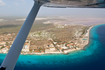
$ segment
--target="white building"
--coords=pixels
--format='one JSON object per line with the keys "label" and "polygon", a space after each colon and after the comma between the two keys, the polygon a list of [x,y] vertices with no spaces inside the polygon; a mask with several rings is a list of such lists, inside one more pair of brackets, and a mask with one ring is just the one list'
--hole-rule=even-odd
{"label": "white building", "polygon": [[2,49],[1,50],[2,53],[7,53],[8,52],[8,48],[6,47]]}
{"label": "white building", "polygon": [[60,47],[63,49],[68,49],[68,47]]}
{"label": "white building", "polygon": [[22,51],[23,52],[29,52],[30,40],[29,42],[24,44]]}
{"label": "white building", "polygon": [[66,46],[65,42],[64,44],[56,45],[59,47],[66,47],[65,44]]}
{"label": "white building", "polygon": [[52,42],[55,44],[57,44],[57,42]]}

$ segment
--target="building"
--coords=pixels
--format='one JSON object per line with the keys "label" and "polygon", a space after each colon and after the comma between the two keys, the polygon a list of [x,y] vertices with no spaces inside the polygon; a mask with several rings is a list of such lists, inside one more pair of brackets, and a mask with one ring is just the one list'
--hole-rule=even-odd
{"label": "building", "polygon": [[3,46],[7,43],[5,42],[0,42],[0,45],[4,45]]}
{"label": "building", "polygon": [[51,52],[49,48],[47,48],[46,50],[45,48],[45,53],[50,52]]}
{"label": "building", "polygon": [[6,47],[2,49],[1,48],[1,53],[7,53],[9,49]]}
{"label": "building", "polygon": [[59,43],[58,42],[57,47],[67,47],[65,45],[67,44],[65,43]]}
{"label": "building", "polygon": [[25,42],[24,46],[23,47],[22,52],[29,52],[30,40],[29,42]]}
{"label": "building", "polygon": [[49,47],[50,51],[55,51],[56,50],[55,47],[50,47],[50,49]]}
{"label": "building", "polygon": [[68,49],[68,47],[61,47],[61,49]]}

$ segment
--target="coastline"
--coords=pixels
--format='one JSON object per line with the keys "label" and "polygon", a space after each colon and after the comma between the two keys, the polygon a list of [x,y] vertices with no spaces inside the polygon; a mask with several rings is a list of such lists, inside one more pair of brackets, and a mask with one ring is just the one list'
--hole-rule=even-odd
{"label": "coastline", "polygon": [[86,46],[90,43],[89,39],[90,40],[89,38],[90,36],[90,30],[96,25],[92,25],[88,30],[88,43],[85,45],[82,50],[86,47],[85,46]]}
{"label": "coastline", "polygon": [[[90,37],[90,30],[94,27],[98,25],[104,25],[104,23],[101,24],[97,24],[93,25],[89,28],[88,34],[89,35],[87,36]],[[90,42],[89,40],[90,40],[88,37],[88,43],[88,44],[87,44],[83,47],[82,51],[85,47],[86,46],[87,46]]]}
{"label": "coastline", "polygon": [[[88,38],[87,39],[89,40],[87,40],[85,45],[82,46],[82,48],[70,49],[63,52],[59,51],[54,52],[56,51],[51,52],[47,52],[37,53],[33,52],[35,53],[28,53],[30,52],[26,53],[28,52],[22,53],[20,54],[23,55],[38,55],[51,54],[66,54],[76,51],[83,50],[85,47],[86,46],[89,44],[90,31],[94,26],[99,25],[101,24],[95,24],[97,25],[93,25],[89,27],[86,31],[88,31],[84,34],[87,34]],[[7,53],[2,53],[0,52],[1,54],[5,54]]]}
{"label": "coastline", "polygon": [[[95,26],[97,26],[95,25],[93,25],[88,28],[90,29],[87,29],[88,38],[87,43],[84,47],[83,45],[83,48],[71,49],[67,50],[69,51],[59,52],[50,52],[44,53],[46,52],[40,53],[28,53],[30,54],[26,53],[21,53],[21,55],[38,55],[51,54],[69,54],[69,53],[81,50],[83,50],[85,47],[86,46],[89,44],[90,30]],[[99,24],[96,25],[100,25],[101,24]]]}

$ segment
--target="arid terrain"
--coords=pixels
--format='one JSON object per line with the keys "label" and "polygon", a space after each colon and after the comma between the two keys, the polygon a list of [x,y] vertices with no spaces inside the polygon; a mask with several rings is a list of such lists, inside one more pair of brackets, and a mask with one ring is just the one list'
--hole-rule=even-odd
{"label": "arid terrain", "polygon": [[[23,47],[22,53],[31,53],[29,54],[34,53],[60,53],[79,49],[83,49],[86,44],[87,46],[89,39],[89,31],[92,25],[95,25],[93,21],[93,20],[97,19],[96,21],[98,22],[95,24],[102,24],[102,22],[105,22],[105,20],[100,18],[101,19],[97,18],[86,18],[88,19],[84,18],[85,19],[81,18],[77,18],[73,19],[75,18],[65,17],[59,17],[55,19],[54,17],[38,17],[34,23],[31,30],[25,43]],[[11,46],[15,38],[21,27],[24,22],[25,18],[23,17],[19,18],[19,19],[15,17],[16,18],[0,18],[0,47],[2,51],[0,52],[2,53],[4,48],[4,50],[8,50],[4,52],[7,53],[7,52]],[[98,23],[99,20],[100,23]],[[92,23],[94,24],[91,24]]]}

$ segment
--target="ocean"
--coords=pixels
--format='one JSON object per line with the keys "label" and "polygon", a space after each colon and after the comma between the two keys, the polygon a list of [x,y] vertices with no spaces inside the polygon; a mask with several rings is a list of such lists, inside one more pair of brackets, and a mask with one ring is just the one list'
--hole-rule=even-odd
{"label": "ocean", "polygon": [[[105,24],[101,24],[101,25],[94,26],[90,31],[90,35],[89,44],[86,46],[85,47],[83,50],[76,51],[68,54],[67,55],[63,54],[54,54],[38,55],[20,55],[15,68],[14,70],[59,70],[57,69],[62,70],[105,70],[105,31],[104,33],[105,29]],[[0,64],[1,64],[6,55],[7,54],[0,54]]]}

